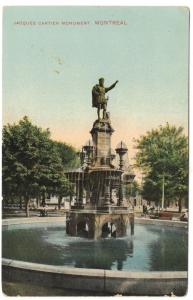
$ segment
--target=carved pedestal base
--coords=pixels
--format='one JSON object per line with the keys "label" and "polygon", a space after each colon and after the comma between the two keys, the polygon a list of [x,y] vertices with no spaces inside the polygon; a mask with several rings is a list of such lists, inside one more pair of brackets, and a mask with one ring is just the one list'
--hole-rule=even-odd
{"label": "carved pedestal base", "polygon": [[75,236],[81,236],[93,239],[98,239],[102,237],[121,237],[126,236],[127,232],[128,222],[130,225],[130,234],[133,235],[134,233],[134,214],[127,211],[119,211],[111,213],[105,212],[94,211],[89,211],[85,212],[76,210],[77,211],[71,211],[67,213],[66,224],[66,231],[68,235]]}

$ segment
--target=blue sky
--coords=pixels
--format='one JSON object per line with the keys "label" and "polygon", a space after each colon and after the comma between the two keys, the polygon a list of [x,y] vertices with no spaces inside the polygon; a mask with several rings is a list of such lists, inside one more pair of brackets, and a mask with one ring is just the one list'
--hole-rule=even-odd
{"label": "blue sky", "polygon": [[[107,87],[116,80],[120,81],[115,89],[109,92],[109,98],[108,109],[111,114],[111,119],[115,132],[112,137],[112,145],[115,146],[121,139],[125,141],[132,153],[132,139],[151,129],[167,122],[184,127],[186,133],[188,126],[188,50],[189,28],[189,12],[186,8],[178,7],[8,7],[4,9],[3,28],[3,124],[16,122],[27,114],[33,122],[44,128],[50,128],[53,138],[69,143],[79,148],[90,137],[89,132],[97,115],[91,104],[91,88],[103,76]],[[38,25],[39,21],[90,21],[89,26]],[[94,24],[95,20],[125,20],[128,25],[108,25],[102,26]],[[37,24],[33,26],[14,25],[18,21],[33,21]]]}

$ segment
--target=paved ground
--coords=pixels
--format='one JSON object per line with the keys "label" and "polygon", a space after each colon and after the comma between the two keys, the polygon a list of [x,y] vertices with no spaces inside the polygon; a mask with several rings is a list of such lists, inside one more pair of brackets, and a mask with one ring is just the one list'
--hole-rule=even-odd
{"label": "paved ground", "polygon": [[81,291],[64,289],[44,287],[26,283],[25,284],[18,282],[2,282],[2,290],[5,295],[10,296],[109,296],[108,294],[100,293],[90,291]]}
{"label": "paved ground", "polygon": [[[22,218],[26,217],[26,215],[25,210],[15,209],[8,209],[4,211],[3,212],[2,217],[3,219],[12,218]],[[54,216],[52,217],[60,216],[60,217],[65,215],[65,213],[64,209],[59,210],[55,210],[54,208],[50,210],[48,210],[48,216],[50,217]],[[140,207],[136,207],[134,210],[136,218],[137,217],[143,217],[142,210],[142,208]],[[39,217],[40,215],[40,213],[38,209],[34,210],[31,210],[30,213],[30,217]],[[176,217],[180,217],[181,213],[178,213],[178,208],[168,208],[167,211],[173,211]],[[182,212],[186,211],[186,209],[183,209]],[[147,216],[148,218],[148,215]]]}
{"label": "paved ground", "polygon": [[[14,218],[25,218],[26,216],[26,214],[24,210],[11,210],[11,209],[3,212],[2,217],[3,219]],[[59,210],[61,211],[55,210],[51,210],[53,211],[49,211],[48,214],[49,217],[64,216],[65,214],[64,210]],[[40,213],[39,210],[34,210],[30,211],[30,217],[40,217]]]}

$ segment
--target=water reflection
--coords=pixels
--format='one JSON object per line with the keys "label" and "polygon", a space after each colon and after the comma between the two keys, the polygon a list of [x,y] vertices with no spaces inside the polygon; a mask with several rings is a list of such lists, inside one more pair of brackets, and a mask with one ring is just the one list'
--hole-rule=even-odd
{"label": "water reflection", "polygon": [[158,228],[150,228],[149,229],[147,225],[147,232],[149,231],[153,232],[157,234],[157,238],[152,241],[149,246],[150,258],[150,270],[163,271],[167,269],[171,271],[176,271],[176,261],[179,270],[187,270],[188,262],[188,253],[187,232],[183,229],[179,228],[177,229],[168,227]]}
{"label": "water reflection", "polygon": [[3,257],[8,258],[45,264],[71,266],[77,267],[131,271],[157,271],[161,270],[166,271],[178,271],[187,270],[188,245],[187,240],[187,230],[183,228],[175,228],[159,226],[135,224],[135,235],[117,239],[113,238],[102,239],[97,241],[76,237],[69,237],[65,232],[65,227],[62,225],[54,225],[42,224],[38,226],[25,225],[13,227],[3,230],[2,242],[2,251]]}
{"label": "water reflection", "polygon": [[71,259],[74,263],[74,266],[77,267],[105,269],[111,269],[114,265],[114,269],[121,270],[123,269],[123,262],[127,260],[128,256],[133,256],[133,241],[129,240],[121,239],[117,240],[113,239],[105,239],[98,241],[88,242],[90,241],[84,241],[84,247],[81,242],[77,242],[69,244],[68,248],[66,249],[69,254],[70,252]]}

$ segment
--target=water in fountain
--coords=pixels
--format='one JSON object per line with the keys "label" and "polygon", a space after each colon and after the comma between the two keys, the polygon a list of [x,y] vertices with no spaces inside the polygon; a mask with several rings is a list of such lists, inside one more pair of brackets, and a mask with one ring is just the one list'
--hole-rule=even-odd
{"label": "water in fountain", "polygon": [[16,225],[12,225],[7,228],[3,228],[2,237],[2,253],[3,257],[13,259],[46,264],[70,266],[74,267],[118,270],[129,271],[183,271],[187,270],[187,265],[188,249],[187,244],[188,233],[187,229],[156,225],[148,225],[136,224],[135,229],[135,237],[129,236],[121,238],[103,238],[99,240],[95,240],[77,237],[69,237],[65,232],[65,225],[60,222],[56,223],[43,223]]}

